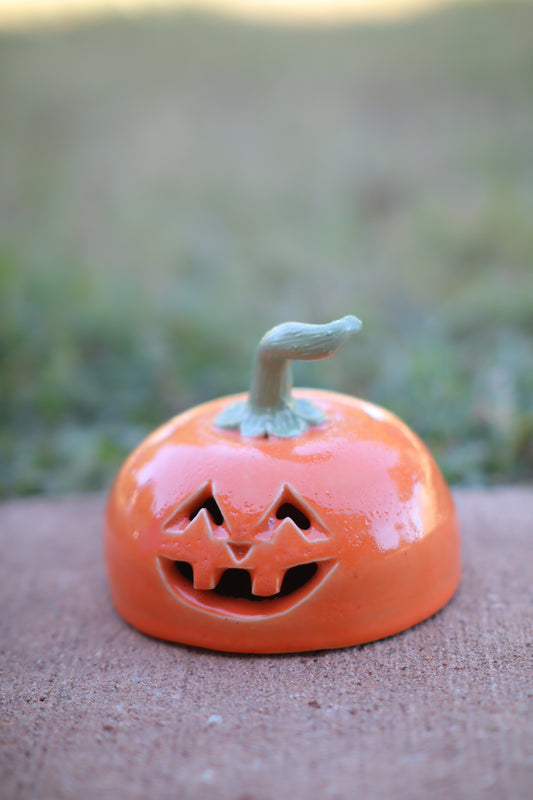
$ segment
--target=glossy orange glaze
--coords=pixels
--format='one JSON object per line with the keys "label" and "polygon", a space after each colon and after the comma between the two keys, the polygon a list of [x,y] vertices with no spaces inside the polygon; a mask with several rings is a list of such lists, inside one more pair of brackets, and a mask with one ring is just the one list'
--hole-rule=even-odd
{"label": "glossy orange glaze", "polygon": [[[113,600],[120,614],[133,625],[154,636],[188,644],[229,651],[252,652],[290,652],[352,645],[392,635],[432,615],[450,599],[458,584],[460,572],[460,537],[450,493],[429,451],[417,436],[394,415],[372,404],[340,394],[316,390],[298,390],[293,395],[310,399],[326,412],[327,422],[294,439],[244,438],[238,432],[216,429],[213,419],[237,397],[223,398],[197,407],[173,419],[149,436],[124,463],[112,488],[108,502],[105,541],[106,559]],[[255,599],[222,596],[214,590],[226,569],[247,570]],[[316,571],[305,584],[284,596],[277,596],[287,569],[315,563]],[[311,524],[304,530],[290,518],[278,519],[275,511],[288,502],[299,509]],[[213,496],[224,518],[216,524],[205,507],[191,519],[194,509]],[[191,565],[190,576],[181,575],[175,561]]]}

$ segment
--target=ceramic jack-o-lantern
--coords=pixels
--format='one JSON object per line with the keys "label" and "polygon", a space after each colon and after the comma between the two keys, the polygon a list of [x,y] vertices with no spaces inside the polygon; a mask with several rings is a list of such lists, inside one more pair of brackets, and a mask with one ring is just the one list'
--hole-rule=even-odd
{"label": "ceramic jack-o-lantern", "polygon": [[306,390],[291,391],[290,360],[326,358],[361,327],[358,319],[349,316],[327,325],[283,324],[266,333],[256,352],[250,394],[214,400],[175,417],[150,435],[125,461],[110,492],[106,519],[105,553],[113,601],[120,614],[135,627],[155,637],[206,648],[254,653],[287,652],[350,646],[395,634],[431,616],[452,597],[460,577],[460,537],[451,496],[436,464],[421,440],[393,414],[368,402],[330,391]]}

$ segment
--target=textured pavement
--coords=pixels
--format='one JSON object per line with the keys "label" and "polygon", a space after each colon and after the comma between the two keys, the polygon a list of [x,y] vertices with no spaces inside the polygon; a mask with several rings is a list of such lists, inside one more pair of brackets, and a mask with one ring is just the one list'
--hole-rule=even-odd
{"label": "textured pavement", "polygon": [[455,491],[463,538],[464,566],[461,587],[451,603],[431,619],[395,637],[360,647],[286,656],[247,656],[222,654],[156,641],[132,629],[117,616],[110,603],[101,553],[103,496],[77,496],[9,501],[0,506],[0,653],[2,713],[0,737],[0,795],[3,800],[112,798],[197,800],[402,799],[529,798],[533,796],[533,490],[525,488]]}

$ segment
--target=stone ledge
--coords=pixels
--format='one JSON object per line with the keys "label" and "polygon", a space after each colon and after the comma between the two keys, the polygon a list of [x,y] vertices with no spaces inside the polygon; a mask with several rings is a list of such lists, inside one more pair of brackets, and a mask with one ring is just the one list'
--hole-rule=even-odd
{"label": "stone ledge", "polygon": [[533,735],[532,680],[533,490],[521,487],[490,490],[457,490],[455,494],[464,541],[464,571],[460,590],[448,606],[431,619],[395,637],[360,647],[287,656],[248,656],[220,654],[156,641],[131,629],[115,614],[110,603],[101,555],[102,496],[43,497],[0,504],[1,578],[1,657],[4,713],[0,754],[0,779],[3,800],[90,800],[97,798],[208,800],[390,799],[530,798],[533,781]]}

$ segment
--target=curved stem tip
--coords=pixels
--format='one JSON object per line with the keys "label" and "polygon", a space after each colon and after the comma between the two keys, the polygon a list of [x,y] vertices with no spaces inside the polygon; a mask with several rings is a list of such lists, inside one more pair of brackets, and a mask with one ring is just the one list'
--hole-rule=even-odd
{"label": "curved stem tip", "polygon": [[223,428],[238,429],[242,435],[255,437],[273,435],[285,438],[295,437],[306,431],[310,426],[325,422],[324,414],[309,401],[291,397],[292,383],[290,365],[290,360],[312,360],[325,358],[334,354],[342,344],[360,329],[362,323],[352,314],[330,323],[318,325],[290,322],[279,325],[267,332],[258,345],[254,358],[250,391],[247,401],[232,404],[216,418],[215,425]]}

